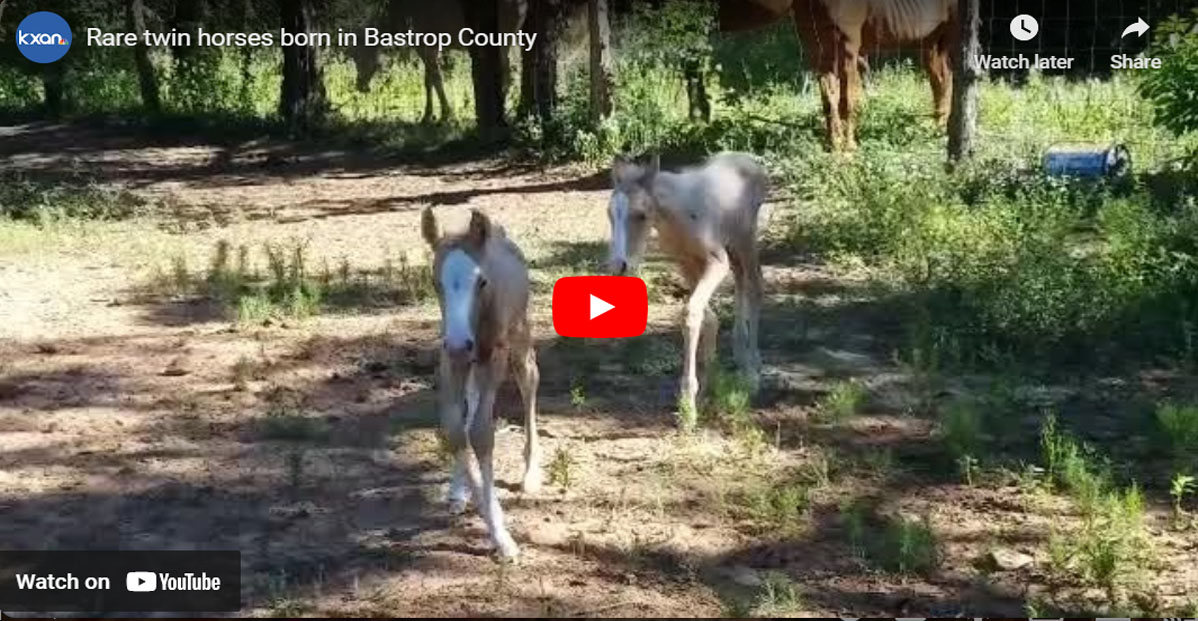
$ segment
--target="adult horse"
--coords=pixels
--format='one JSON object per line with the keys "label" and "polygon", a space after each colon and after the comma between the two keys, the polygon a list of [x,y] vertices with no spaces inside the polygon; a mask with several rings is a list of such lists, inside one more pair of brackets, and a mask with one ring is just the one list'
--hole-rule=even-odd
{"label": "adult horse", "polygon": [[[457,33],[468,26],[462,3],[475,0],[442,0],[438,2],[423,0],[387,0],[378,29],[387,32],[448,33],[452,35],[450,49],[461,49]],[[445,121],[452,117],[452,109],[445,94],[440,51],[435,47],[417,46],[415,50],[424,67],[425,106],[421,122],[427,123],[433,121],[433,94],[437,97],[440,109],[440,120]],[[349,53],[357,72],[356,86],[361,93],[369,92],[370,84],[382,66],[382,50],[377,46],[362,45],[351,48]],[[527,10],[527,0],[498,0],[500,33],[515,33],[522,26]],[[504,92],[510,82],[510,70],[504,62]]]}
{"label": "adult horse", "polygon": [[829,144],[833,150],[853,150],[856,146],[856,115],[861,92],[860,58],[863,54],[914,44],[921,47],[923,64],[929,75],[933,93],[936,120],[941,126],[946,125],[950,110],[952,85],[951,52],[959,38],[959,26],[955,0],[720,0],[719,21],[721,31],[735,31],[759,27],[781,19],[790,12],[797,34],[810,59],[811,67],[818,76]]}

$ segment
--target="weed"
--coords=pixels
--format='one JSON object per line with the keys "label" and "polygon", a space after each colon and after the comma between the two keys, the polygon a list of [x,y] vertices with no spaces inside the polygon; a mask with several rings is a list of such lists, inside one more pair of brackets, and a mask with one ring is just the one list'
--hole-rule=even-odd
{"label": "weed", "polygon": [[865,468],[874,476],[884,478],[888,476],[893,470],[895,466],[895,461],[894,452],[888,447],[873,447],[868,449],[861,455],[861,460]]}
{"label": "weed", "polygon": [[840,517],[845,529],[850,549],[857,558],[865,560],[867,556],[867,547],[868,541],[867,537],[869,533],[867,524],[868,512],[867,506],[860,502],[854,501],[843,504],[840,509]]}
{"label": "weed", "polygon": [[1167,438],[1174,455],[1180,458],[1192,459],[1198,451],[1198,405],[1183,405],[1168,403],[1159,407],[1157,411],[1157,421]]}
{"label": "weed", "polygon": [[753,608],[755,616],[766,618],[783,618],[795,616],[803,610],[803,603],[798,586],[785,574],[781,572],[772,571],[765,574]]}
{"label": "weed", "polygon": [[828,450],[817,451],[806,460],[801,470],[802,477],[812,489],[820,490],[831,487],[834,464],[834,458]]}
{"label": "weed", "polygon": [[711,385],[711,414],[726,417],[733,419],[742,418],[748,414],[750,410],[751,393],[749,383],[738,373],[721,370],[713,374]]}
{"label": "weed", "polygon": [[580,377],[576,377],[571,381],[570,394],[570,401],[572,406],[576,409],[580,409],[586,405],[587,399],[585,387]]}
{"label": "weed", "polygon": [[905,575],[913,574],[927,575],[938,567],[939,561],[938,542],[934,532],[926,518],[919,520],[900,516],[889,520],[885,527],[880,544],[875,547],[874,561],[884,569]]}
{"label": "weed", "polygon": [[677,416],[680,429],[686,432],[691,432],[695,430],[697,426],[698,413],[693,403],[685,400],[679,397],[677,407]]}
{"label": "weed", "polygon": [[976,461],[975,457],[981,454],[983,447],[983,423],[975,404],[964,400],[959,400],[947,405],[940,418],[939,432],[941,440],[949,456],[959,463],[967,457]]}
{"label": "weed", "polygon": [[810,506],[810,487],[797,482],[781,483],[774,481],[760,481],[738,496],[740,513],[759,527],[766,530],[793,532],[805,526]]}
{"label": "weed", "polygon": [[267,440],[278,440],[300,442],[318,442],[327,439],[330,432],[329,424],[322,419],[314,418],[306,415],[297,404],[284,402],[273,403],[260,422],[260,438]]}
{"label": "weed", "polygon": [[1185,475],[1178,473],[1171,479],[1170,491],[1170,495],[1172,499],[1174,520],[1178,521],[1185,512],[1183,506],[1186,497],[1198,490],[1198,484],[1193,476]]}
{"label": "weed", "polygon": [[568,490],[573,486],[574,480],[574,476],[575,460],[573,454],[564,447],[558,447],[555,451],[553,457],[548,466],[550,484],[559,485],[563,490]]}
{"label": "weed", "polygon": [[858,499],[841,504],[840,516],[850,548],[855,556],[867,563],[885,571],[906,575],[927,575],[937,569],[941,559],[938,539],[928,520],[901,516],[878,517],[866,504]]}
{"label": "weed", "polygon": [[977,459],[970,455],[962,455],[957,461],[958,468],[962,478],[966,486],[972,487],[976,476],[979,470],[979,463]]}
{"label": "weed", "polygon": [[729,433],[751,454],[759,453],[766,445],[766,434],[753,415],[750,403],[750,389],[746,380],[738,373],[721,370],[713,374],[710,392],[710,403],[705,418],[718,425]]}
{"label": "weed", "polygon": [[836,384],[819,402],[816,407],[816,419],[822,422],[833,423],[841,423],[851,418],[857,414],[866,396],[865,388],[857,381],[844,381]]}

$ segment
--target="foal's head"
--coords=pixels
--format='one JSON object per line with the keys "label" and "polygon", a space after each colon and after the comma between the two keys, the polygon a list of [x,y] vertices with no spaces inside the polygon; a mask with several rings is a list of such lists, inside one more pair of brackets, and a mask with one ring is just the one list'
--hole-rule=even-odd
{"label": "foal's head", "polygon": [[611,236],[608,269],[615,274],[622,275],[636,271],[645,249],[654,202],[652,194],[653,181],[660,168],[659,158],[654,156],[649,165],[641,165],[618,157],[613,163],[612,174],[614,189],[610,200],[608,212],[611,229]]}
{"label": "foal's head", "polygon": [[425,239],[434,249],[433,277],[442,313],[442,333],[444,350],[452,357],[464,360],[477,359],[480,311],[487,296],[488,279],[484,271],[483,261],[485,246],[492,233],[492,226],[488,218],[479,211],[473,211],[468,230],[461,235],[441,237],[432,209],[428,207],[422,215],[422,232]]}

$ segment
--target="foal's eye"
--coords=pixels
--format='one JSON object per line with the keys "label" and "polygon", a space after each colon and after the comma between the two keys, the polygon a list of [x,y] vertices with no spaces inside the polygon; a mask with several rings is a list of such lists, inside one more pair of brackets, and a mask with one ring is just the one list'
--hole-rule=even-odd
{"label": "foal's eye", "polygon": [[483,289],[487,284],[487,280],[484,278],[480,278],[479,280],[478,287],[479,289]]}
{"label": "foal's eye", "polygon": [[647,217],[645,213],[637,213],[633,215],[633,219],[638,222],[642,222],[646,220]]}

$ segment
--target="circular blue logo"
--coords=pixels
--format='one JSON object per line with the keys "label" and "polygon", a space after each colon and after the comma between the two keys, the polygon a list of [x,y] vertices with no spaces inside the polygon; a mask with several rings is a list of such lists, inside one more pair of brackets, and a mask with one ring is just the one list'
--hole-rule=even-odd
{"label": "circular blue logo", "polygon": [[70,48],[73,37],[69,25],[60,15],[46,11],[40,11],[30,15],[23,20],[18,27],[16,35],[17,46],[22,55],[32,61],[45,64],[54,62],[62,58]]}

